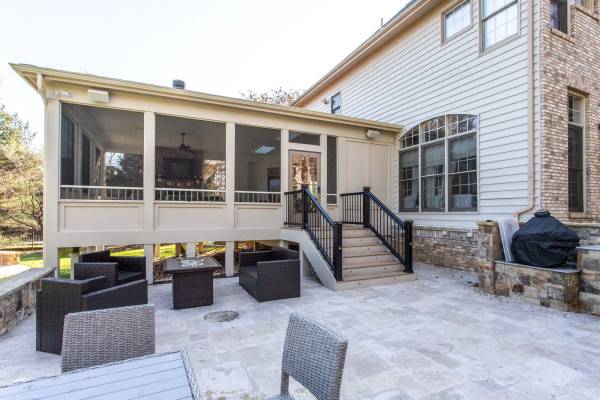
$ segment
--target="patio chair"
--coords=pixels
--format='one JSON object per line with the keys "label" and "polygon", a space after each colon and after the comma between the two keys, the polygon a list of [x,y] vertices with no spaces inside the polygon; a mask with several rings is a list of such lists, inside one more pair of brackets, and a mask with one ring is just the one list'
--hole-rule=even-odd
{"label": "patio chair", "polygon": [[281,393],[266,400],[291,400],[295,399],[289,394],[289,377],[293,378],[302,385],[319,400],[339,400],[343,372],[348,342],[328,328],[317,322],[308,319],[298,314],[292,313],[290,318],[284,345],[282,366]]}
{"label": "patio chair", "polygon": [[296,297],[300,297],[300,264],[298,252],[293,250],[275,247],[270,251],[246,252],[240,253],[239,260],[240,267],[239,274],[239,284],[251,295],[260,302]]}
{"label": "patio chair", "polygon": [[103,276],[84,280],[73,280],[58,278],[47,278],[41,280],[41,289],[36,292],[36,350],[56,354],[61,354],[64,319],[67,314],[77,312],[143,304],[148,302],[148,289],[146,280],[141,280],[114,287],[106,287],[107,278]]}
{"label": "patio chair", "polygon": [[106,276],[108,280],[108,286],[114,286],[135,281],[141,279],[146,279],[146,257],[111,256],[109,250],[104,251],[94,252],[80,255],[80,262],[75,263],[73,267],[74,275],[74,279],[86,279],[98,276]]}
{"label": "patio chair", "polygon": [[63,372],[154,354],[155,350],[155,325],[154,306],[148,305],[141,305],[137,306],[124,307],[69,314],[65,317],[61,363],[61,368]]}

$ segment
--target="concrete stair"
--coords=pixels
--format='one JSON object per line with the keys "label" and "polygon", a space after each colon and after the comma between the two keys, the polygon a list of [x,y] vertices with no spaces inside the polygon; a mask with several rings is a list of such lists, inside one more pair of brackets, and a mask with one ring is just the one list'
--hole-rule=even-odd
{"label": "concrete stair", "polygon": [[381,242],[370,229],[357,225],[344,225],[342,233],[343,255],[342,259],[343,281],[336,282],[336,290],[342,290],[360,287],[410,281],[415,279],[414,274],[404,273],[404,267]]}

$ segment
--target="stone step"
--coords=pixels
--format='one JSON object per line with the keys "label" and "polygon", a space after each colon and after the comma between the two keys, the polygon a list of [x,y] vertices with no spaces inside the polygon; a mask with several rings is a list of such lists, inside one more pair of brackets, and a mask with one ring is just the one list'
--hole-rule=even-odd
{"label": "stone step", "polygon": [[391,272],[389,273],[372,276],[355,276],[336,283],[336,290],[345,290],[363,287],[396,283],[412,281],[416,279],[414,274],[410,274],[402,272]]}
{"label": "stone step", "polygon": [[344,238],[342,242],[344,248],[354,246],[373,245],[377,245],[381,243],[377,237],[373,235],[373,236],[350,237]]}
{"label": "stone step", "polygon": [[395,262],[397,261],[393,255],[390,252],[386,251],[381,253],[366,255],[346,256],[343,252],[342,263],[343,267],[360,266],[374,265],[381,262]]}
{"label": "stone step", "polygon": [[347,257],[356,256],[361,256],[376,255],[383,254],[387,252],[387,248],[382,244],[376,244],[374,245],[367,245],[347,246],[343,246],[343,258]]}
{"label": "stone step", "polygon": [[383,263],[379,265],[349,267],[343,268],[343,278],[348,279],[353,277],[378,276],[383,276],[389,273],[397,273],[404,272],[404,266],[398,262],[396,263]]}

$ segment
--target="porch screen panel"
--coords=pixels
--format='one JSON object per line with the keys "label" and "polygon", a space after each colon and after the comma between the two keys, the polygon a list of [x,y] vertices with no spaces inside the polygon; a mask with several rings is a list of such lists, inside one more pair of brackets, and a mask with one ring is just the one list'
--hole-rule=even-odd
{"label": "porch screen panel", "polygon": [[241,125],[236,125],[235,138],[235,180],[236,202],[267,203],[280,203],[281,179],[281,130]]}
{"label": "porch screen panel", "polygon": [[333,136],[327,136],[327,204],[337,204],[337,137]]}
{"label": "porch screen panel", "polygon": [[74,170],[75,148],[75,124],[63,113],[61,121],[61,185],[74,185]]}
{"label": "porch screen panel", "polygon": [[80,172],[81,176],[80,181],[81,185],[90,185],[91,161],[91,146],[90,139],[86,135],[82,135],[81,140]]}

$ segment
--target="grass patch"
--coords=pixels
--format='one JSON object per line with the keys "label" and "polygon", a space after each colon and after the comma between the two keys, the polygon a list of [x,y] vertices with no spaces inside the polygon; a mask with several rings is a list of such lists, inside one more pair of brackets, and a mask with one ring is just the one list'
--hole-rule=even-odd
{"label": "grass patch", "polygon": [[[34,268],[39,268],[43,267],[43,251],[37,251],[31,252],[21,253],[20,258],[20,264],[27,266]],[[59,273],[60,277],[65,278],[70,278],[70,256],[60,258],[60,269]]]}

